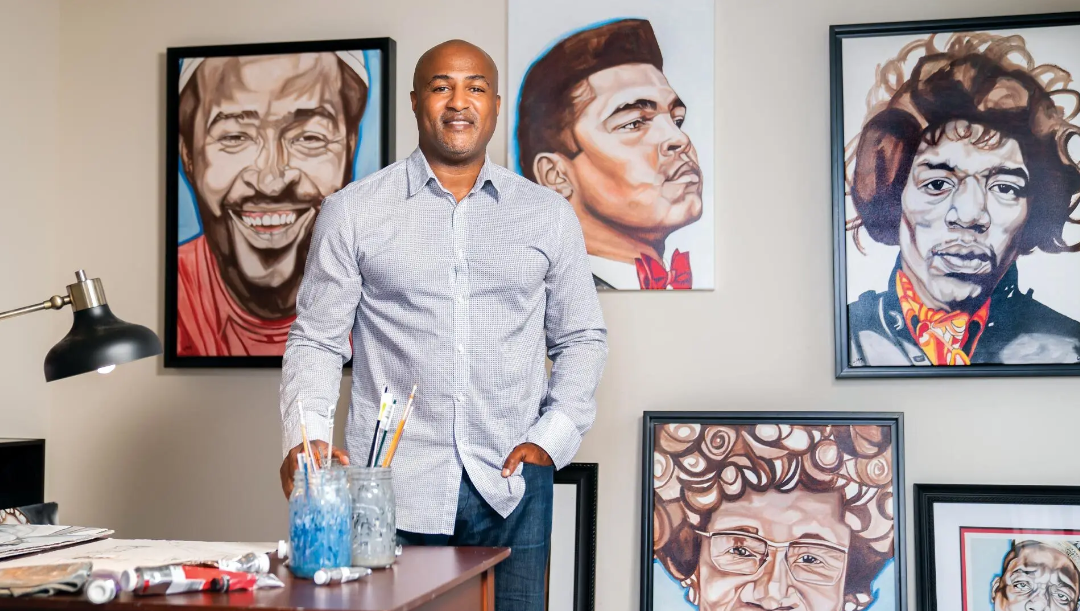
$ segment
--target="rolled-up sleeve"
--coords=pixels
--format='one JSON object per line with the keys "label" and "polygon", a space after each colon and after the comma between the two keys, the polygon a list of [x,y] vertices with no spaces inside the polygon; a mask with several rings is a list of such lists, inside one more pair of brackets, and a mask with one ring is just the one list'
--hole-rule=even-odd
{"label": "rolled-up sleeve", "polygon": [[529,430],[526,440],[542,447],[559,469],[572,462],[584,435],[592,427],[596,414],[595,392],[602,376],[607,354],[606,329],[592,275],[580,224],[570,204],[559,198],[558,243],[546,277],[546,297],[545,330],[548,355],[553,361],[548,389],[540,408],[541,416]]}
{"label": "rolled-up sleeve", "polygon": [[305,426],[309,439],[328,441],[333,410],[337,403],[343,366],[352,356],[350,337],[362,291],[362,278],[360,273],[355,223],[348,209],[350,203],[345,192],[338,192],[325,200],[315,222],[311,244],[296,302],[296,318],[289,332],[284,355],[280,393],[283,456],[301,442],[299,402],[303,402]]}

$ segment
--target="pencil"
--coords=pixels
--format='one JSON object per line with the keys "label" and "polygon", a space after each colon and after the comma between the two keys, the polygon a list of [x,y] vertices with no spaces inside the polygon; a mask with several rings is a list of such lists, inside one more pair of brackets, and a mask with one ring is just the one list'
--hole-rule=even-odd
{"label": "pencil", "polygon": [[414,384],[413,388],[408,398],[401,420],[398,425],[382,465],[385,468],[390,466],[393,457],[395,453],[406,422],[411,413],[413,402],[417,388],[417,384]]}

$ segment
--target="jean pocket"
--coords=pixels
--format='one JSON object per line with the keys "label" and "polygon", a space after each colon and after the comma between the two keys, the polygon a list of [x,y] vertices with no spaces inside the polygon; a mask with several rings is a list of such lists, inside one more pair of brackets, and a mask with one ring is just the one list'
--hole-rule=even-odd
{"label": "jean pocket", "polygon": [[525,478],[527,484],[533,481],[538,483],[553,482],[553,475],[555,470],[553,465],[540,465],[522,462],[523,468],[522,474]]}

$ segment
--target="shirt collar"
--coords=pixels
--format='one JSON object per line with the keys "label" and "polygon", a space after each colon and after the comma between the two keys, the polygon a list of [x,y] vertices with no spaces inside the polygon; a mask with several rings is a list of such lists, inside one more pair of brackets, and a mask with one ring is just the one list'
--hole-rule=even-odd
{"label": "shirt collar", "polygon": [[[408,184],[407,194],[410,198],[415,195],[433,179],[438,185],[438,180],[421,150],[417,147],[406,161],[406,168]],[[505,186],[504,178],[487,155],[485,155],[485,161],[470,194],[482,189],[490,183],[497,201]],[[440,188],[444,190],[440,183]]]}

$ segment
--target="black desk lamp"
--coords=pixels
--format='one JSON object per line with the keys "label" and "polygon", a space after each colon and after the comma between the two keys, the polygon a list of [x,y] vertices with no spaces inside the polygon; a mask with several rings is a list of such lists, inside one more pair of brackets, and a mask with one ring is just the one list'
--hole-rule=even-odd
{"label": "black desk lamp", "polygon": [[43,310],[58,309],[71,304],[74,317],[73,325],[67,335],[49,351],[44,364],[45,377],[48,382],[96,370],[102,373],[110,373],[116,365],[163,353],[162,346],[156,334],[146,327],[124,322],[113,315],[107,303],[100,278],[88,280],[83,270],[76,271],[77,283],[67,286],[67,295],[62,297],[58,295],[38,304],[0,313],[0,320]]}

